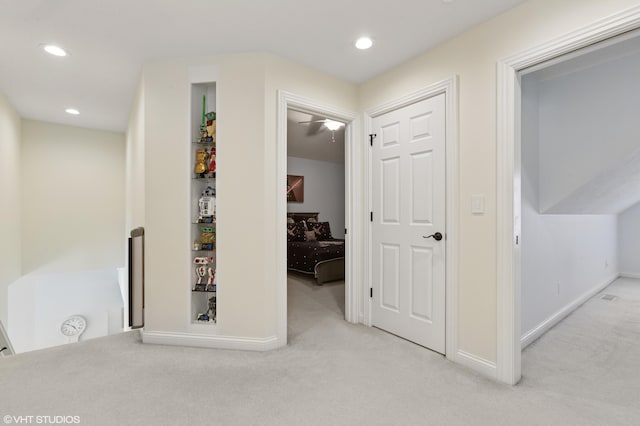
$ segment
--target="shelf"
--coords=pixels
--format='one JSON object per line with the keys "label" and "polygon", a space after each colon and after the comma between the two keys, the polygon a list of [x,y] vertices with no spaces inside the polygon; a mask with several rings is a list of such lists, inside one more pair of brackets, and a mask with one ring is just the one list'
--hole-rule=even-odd
{"label": "shelf", "polygon": [[191,322],[193,323],[191,324],[196,325],[212,325],[216,324],[216,321],[214,320],[204,321],[200,321],[196,320]]}
{"label": "shelf", "polygon": [[[191,133],[188,140],[191,161],[190,178],[190,207],[191,257],[191,281],[184,284],[192,295],[190,299],[190,323],[194,330],[209,334],[212,326],[216,325],[217,309],[217,286],[212,284],[193,284],[200,280],[215,282],[216,275],[207,275],[211,272],[215,274],[217,266],[215,236],[210,231],[216,230],[216,186],[217,188],[215,165],[217,146],[215,125],[210,124],[205,135],[209,135],[210,140],[205,140],[201,131],[204,118],[216,111],[216,81],[191,83],[191,103],[190,111]],[[204,173],[196,173],[196,170],[204,170]],[[210,166],[213,171],[209,171]],[[204,276],[199,276],[204,272]]]}
{"label": "shelf", "polygon": [[192,176],[192,179],[195,180],[205,181],[210,180],[215,180],[216,178],[216,172],[212,172],[214,173],[208,173],[204,175],[206,176]]}

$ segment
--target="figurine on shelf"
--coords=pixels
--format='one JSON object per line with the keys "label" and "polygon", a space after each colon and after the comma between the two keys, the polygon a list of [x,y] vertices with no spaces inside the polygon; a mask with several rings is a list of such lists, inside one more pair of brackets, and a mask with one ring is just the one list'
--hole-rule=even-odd
{"label": "figurine on shelf", "polygon": [[208,133],[206,123],[206,113],[205,115],[206,107],[206,95],[203,95],[202,104],[202,114],[201,123],[199,127],[200,134],[200,138],[199,142],[203,143],[207,142],[207,137]]}
{"label": "figurine on shelf", "polygon": [[196,150],[196,160],[194,170],[194,174],[203,176],[207,172],[208,168],[208,160],[209,156],[206,148],[200,148]]}
{"label": "figurine on shelf", "polygon": [[[215,190],[211,186],[207,186],[201,194],[201,196],[198,202],[199,210],[199,217],[198,221],[202,223],[210,223],[215,221],[216,207],[216,203]],[[211,222],[204,220],[207,218],[211,218]]]}
{"label": "figurine on shelf", "polygon": [[207,134],[207,128],[205,124],[201,124],[199,129],[200,133],[200,138],[199,142],[204,143],[202,142],[206,142]]}
{"label": "figurine on shelf", "polygon": [[206,285],[204,282],[205,276],[208,276],[207,283],[210,282],[213,284],[215,272],[213,268],[209,266],[215,261],[212,257],[195,257],[193,261],[195,265],[196,281],[194,288],[194,290],[199,291],[206,291]]}
{"label": "figurine on shelf", "polygon": [[210,149],[209,158],[209,167],[208,169],[209,173],[215,173],[216,171],[216,148],[214,147]]}
{"label": "figurine on shelf", "polygon": [[206,122],[206,129],[207,133],[206,140],[208,142],[216,142],[216,112],[210,112],[205,114]]}
{"label": "figurine on shelf", "polygon": [[216,296],[212,296],[208,301],[208,308],[206,313],[197,314],[196,321],[207,322],[216,322]]}
{"label": "figurine on shelf", "polygon": [[216,311],[217,311],[216,306],[217,304],[216,297],[215,295],[208,299],[208,309],[207,313],[214,323],[216,320]]}
{"label": "figurine on shelf", "polygon": [[216,238],[215,229],[213,226],[205,226],[207,227],[202,227],[200,237],[201,250],[213,250],[215,247],[215,242]]}
{"label": "figurine on shelf", "polygon": [[215,269],[213,271],[213,276],[208,282],[206,286],[206,291],[210,291],[214,292],[217,291],[217,273]]}

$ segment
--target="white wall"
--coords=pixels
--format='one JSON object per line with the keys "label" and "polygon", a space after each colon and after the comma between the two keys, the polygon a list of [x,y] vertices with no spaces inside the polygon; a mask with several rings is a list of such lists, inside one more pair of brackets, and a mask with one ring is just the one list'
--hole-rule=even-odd
{"label": "white wall", "polygon": [[24,352],[68,343],[66,338],[60,332],[60,325],[64,319],[72,315],[82,315],[87,321],[86,331],[80,336],[80,341],[122,332],[122,316],[123,304],[118,285],[117,271],[113,269],[105,269],[46,274],[31,274],[23,276],[10,286],[10,325],[9,332],[16,352]]}
{"label": "white wall", "polygon": [[[251,53],[196,59],[155,62],[145,65],[143,72],[144,98],[145,177],[146,281],[145,331],[191,332],[189,321],[190,277],[192,268],[190,257],[190,174],[189,120],[187,116],[189,69],[213,65],[217,70],[217,105],[219,116],[217,124],[217,169],[218,323],[210,334],[262,338],[276,336],[279,307],[277,300],[276,255],[274,248],[276,215],[276,89],[282,89],[348,110],[356,109],[356,89],[353,85],[265,53]],[[247,259],[251,259],[251,267],[247,267]]]}
{"label": "white wall", "polygon": [[88,269],[115,268],[123,265],[124,253],[123,237],[124,233],[125,143],[124,134],[25,120],[22,126],[22,238],[23,274],[32,273],[75,271]]}
{"label": "white wall", "polygon": [[128,236],[131,229],[144,225],[145,213],[145,166],[144,99],[144,83],[141,79],[133,104],[126,134],[125,187],[126,204],[125,211],[125,236]]}
{"label": "white wall", "polygon": [[344,238],[345,218],[345,169],[343,164],[292,157],[288,157],[287,166],[287,174],[304,176],[304,202],[300,203],[288,202],[287,207],[289,212],[320,212],[319,221],[329,221],[333,238]]}
{"label": "white wall", "polygon": [[0,228],[0,320],[7,326],[8,316],[8,286],[21,275],[21,238],[20,189],[21,123],[20,118],[4,95],[0,91]]}
{"label": "white wall", "polygon": [[[539,97],[539,84],[524,78],[522,96],[522,284],[521,290],[522,312],[522,335],[526,336],[559,313],[568,313],[576,302],[615,278],[618,272],[617,259],[617,215],[552,215],[539,213],[539,178],[546,173],[548,158],[540,152],[542,134],[541,129],[545,129],[544,135],[553,135],[553,124],[544,121],[547,117],[538,112],[548,109],[546,97]],[[557,185],[561,186],[566,178],[556,175]]]}
{"label": "white wall", "polygon": [[[497,336],[496,276],[497,266],[496,235],[496,189],[497,153],[496,140],[496,62],[500,59],[536,46],[625,9],[637,6],[637,0],[612,0],[604,2],[600,0],[540,0],[526,2],[440,46],[367,82],[360,87],[361,109],[366,110],[420,89],[428,85],[456,75],[460,83],[458,95],[459,109],[459,218],[458,313],[457,321],[460,350],[491,363],[496,360]],[[472,194],[486,194],[486,215],[472,215],[470,209]]]}
{"label": "white wall", "polygon": [[8,308],[8,315],[9,319],[8,323],[7,332],[14,348],[15,352],[23,352],[35,349],[36,312],[36,298],[35,294],[36,282],[31,279],[25,279],[21,277],[9,286],[8,291],[8,299],[10,302]]}
{"label": "white wall", "polygon": [[618,217],[618,239],[619,269],[622,274],[626,274],[640,278],[640,202],[622,213]]}
{"label": "white wall", "polygon": [[128,240],[131,230],[138,227],[144,227],[145,223],[145,148],[144,81],[141,77],[132,107],[126,134],[125,165],[125,213],[122,239],[123,251],[123,267],[121,271],[120,288],[124,304],[127,308],[124,312],[124,323],[127,328],[129,323],[128,298]]}
{"label": "white wall", "polygon": [[[539,81],[540,117],[540,155],[544,169],[540,176],[540,209],[545,212],[564,213],[573,211],[577,208],[592,212],[600,212],[616,208],[615,214],[640,200],[640,190],[636,183],[619,194],[612,190],[599,190],[589,185],[592,180],[600,186],[606,183],[595,179],[604,174],[611,175],[611,171],[620,168],[635,153],[640,151],[638,143],[637,118],[640,114],[640,87],[637,83],[640,72],[640,54],[631,55],[572,73]],[[581,190],[588,193],[599,192],[603,194],[601,203],[586,201],[575,192]]]}

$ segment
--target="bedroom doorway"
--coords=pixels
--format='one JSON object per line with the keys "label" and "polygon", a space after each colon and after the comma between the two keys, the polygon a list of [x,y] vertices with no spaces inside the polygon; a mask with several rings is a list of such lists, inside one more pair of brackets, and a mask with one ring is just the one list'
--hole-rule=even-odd
{"label": "bedroom doorway", "polygon": [[286,187],[287,213],[287,298],[290,322],[289,335],[294,338],[312,325],[331,317],[345,319],[345,257],[346,253],[345,232],[345,123],[331,119],[324,114],[287,108],[287,183]]}
{"label": "bedroom doorway", "polygon": [[[278,328],[277,333],[278,346],[287,345],[289,329],[287,258],[287,173],[288,169],[287,130],[288,110],[293,110],[323,117],[343,123],[344,135],[344,230],[345,247],[344,260],[344,302],[334,302],[334,306],[343,307],[336,317],[339,322],[358,323],[362,321],[362,311],[364,307],[363,268],[364,256],[364,204],[361,195],[364,182],[362,174],[364,149],[363,145],[358,143],[360,131],[360,120],[355,112],[348,111],[288,92],[278,90],[276,154],[276,181],[278,190],[275,229],[275,240],[277,279]],[[335,131],[328,130],[329,143],[334,143],[331,137],[335,138]],[[323,212],[317,212],[322,220]]]}

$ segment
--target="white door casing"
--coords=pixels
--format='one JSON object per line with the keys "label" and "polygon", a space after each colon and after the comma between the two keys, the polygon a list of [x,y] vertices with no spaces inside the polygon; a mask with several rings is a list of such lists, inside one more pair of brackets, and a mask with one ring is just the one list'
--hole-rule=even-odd
{"label": "white door casing", "polygon": [[640,28],[640,6],[635,6],[628,9],[556,38],[533,48],[506,57],[497,61],[497,226],[497,342],[496,377],[499,381],[510,384],[515,384],[521,379],[521,329],[520,324],[521,306],[520,293],[521,289],[519,235],[519,214],[515,207],[519,194],[519,187],[516,183],[520,166],[520,100],[521,92],[519,76],[522,71],[535,67],[586,47],[624,34]]}
{"label": "white door casing", "polygon": [[446,238],[424,238],[437,233],[446,236],[446,155],[445,93],[376,116],[372,121],[372,130],[376,135],[372,149],[372,285],[373,289],[372,318],[373,325],[441,353],[445,354],[445,296]]}

